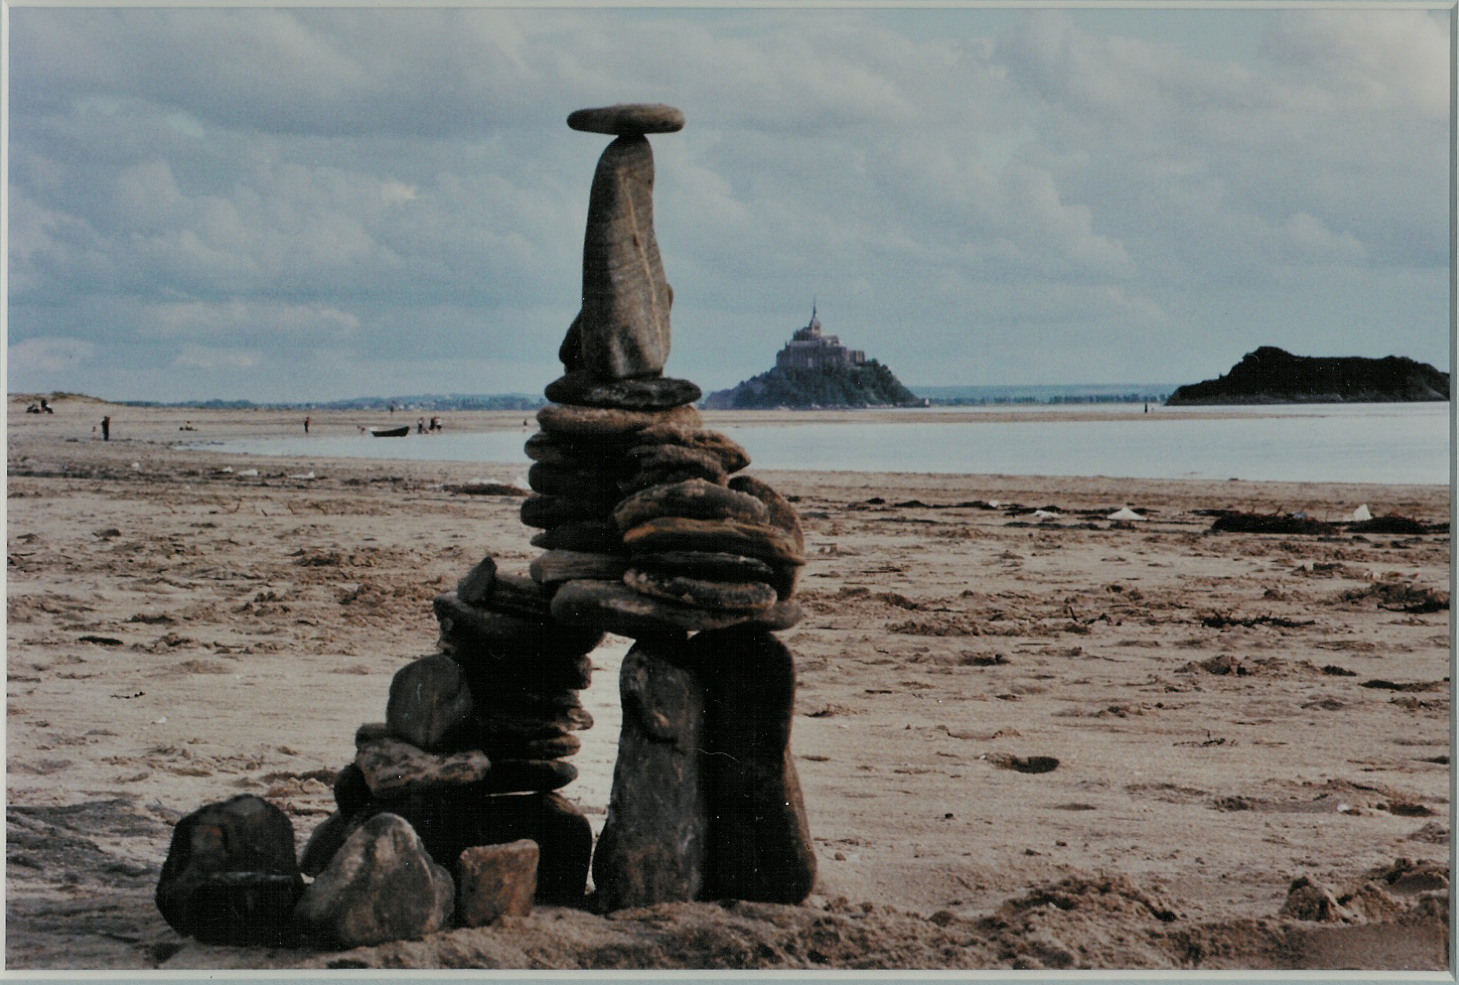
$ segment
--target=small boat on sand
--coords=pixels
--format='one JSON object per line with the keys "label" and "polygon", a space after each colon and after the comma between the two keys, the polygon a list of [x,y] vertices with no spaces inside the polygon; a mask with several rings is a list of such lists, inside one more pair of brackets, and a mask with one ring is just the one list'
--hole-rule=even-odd
{"label": "small boat on sand", "polygon": [[408,435],[410,428],[408,424],[396,427],[371,427],[367,429],[371,435],[378,438],[383,437],[403,437]]}

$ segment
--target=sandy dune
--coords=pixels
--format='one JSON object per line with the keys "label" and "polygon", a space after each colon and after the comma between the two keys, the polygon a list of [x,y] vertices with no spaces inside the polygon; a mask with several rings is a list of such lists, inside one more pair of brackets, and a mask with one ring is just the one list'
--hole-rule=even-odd
{"label": "sandy dune", "polygon": [[[522,573],[535,554],[513,498],[451,491],[473,481],[513,482],[527,466],[259,458],[169,447],[179,440],[300,434],[302,414],[145,410],[62,399],[55,415],[28,415],[12,400],[8,428],[7,967],[16,968],[504,967],[509,968],[1445,968],[1448,937],[1450,652],[1448,488],[755,471],[798,501],[812,558],[801,580],[806,620],[781,636],[799,657],[793,745],[821,864],[817,890],[803,907],[684,903],[602,916],[551,907],[504,925],[342,953],[210,947],[176,936],[151,904],[172,821],[206,802],[256,792],[290,812],[300,844],[332,808],[331,776],[352,757],[355,727],[382,718],[391,674],[435,646],[431,601],[485,554]],[[597,651],[579,779],[564,790],[601,826],[617,739],[616,666],[629,642],[613,636]],[[1439,526],[1426,534],[1213,534],[1211,510],[1294,511],[1338,521],[1360,504]],[[521,429],[521,414],[450,414],[451,429]],[[314,413],[315,434],[350,433],[379,415]],[[1147,514],[1141,522],[1104,519],[1125,504]],[[104,412],[114,417],[110,443],[92,433]]]}

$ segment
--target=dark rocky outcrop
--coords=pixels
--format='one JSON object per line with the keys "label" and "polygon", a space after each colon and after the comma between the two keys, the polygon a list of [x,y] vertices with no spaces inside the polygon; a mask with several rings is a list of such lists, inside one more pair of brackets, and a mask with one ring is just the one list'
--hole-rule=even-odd
{"label": "dark rocky outcrop", "polygon": [[1451,395],[1449,374],[1405,357],[1389,356],[1380,359],[1361,357],[1299,357],[1273,346],[1263,346],[1249,353],[1226,374],[1216,379],[1178,387],[1166,402],[1173,405],[1447,401]]}

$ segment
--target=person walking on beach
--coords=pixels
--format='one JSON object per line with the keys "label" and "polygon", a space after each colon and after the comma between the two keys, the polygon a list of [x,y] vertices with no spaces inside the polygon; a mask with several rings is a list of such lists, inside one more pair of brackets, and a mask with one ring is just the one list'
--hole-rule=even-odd
{"label": "person walking on beach", "polygon": [[303,423],[304,431],[306,435],[309,433],[310,425],[310,416],[305,416]]}
{"label": "person walking on beach", "polygon": [[425,434],[425,420],[423,416],[417,420],[416,431],[417,434]]}
{"label": "person walking on beach", "polygon": [[110,428],[111,420],[110,416],[104,416],[101,423],[102,435],[104,441],[109,441]]}

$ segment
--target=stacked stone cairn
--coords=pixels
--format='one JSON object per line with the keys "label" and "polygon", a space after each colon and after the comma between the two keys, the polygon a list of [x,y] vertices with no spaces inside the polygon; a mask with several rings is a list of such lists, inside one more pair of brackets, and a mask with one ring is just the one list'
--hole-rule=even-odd
{"label": "stacked stone cairn", "polygon": [[[179,823],[158,890],[158,905],[174,928],[206,940],[278,944],[299,933],[347,947],[421,935],[459,922],[473,927],[543,903],[583,906],[590,860],[599,911],[707,898],[799,903],[813,888],[816,863],[789,744],[795,682],[793,655],[772,635],[801,619],[794,593],[805,546],[795,509],[767,484],[742,473],[750,457],[727,436],[701,427],[695,383],[665,377],[671,298],[652,226],[653,158],[646,135],[681,130],[684,117],[672,106],[633,104],[574,112],[569,127],[616,137],[601,156],[591,187],[584,250],[582,308],[558,351],[566,372],[547,387],[538,432],[526,442],[531,489],[520,513],[542,551],[524,575],[502,572],[488,556],[432,604],[440,627],[438,652],[405,665],[392,679],[384,721],[359,727],[355,755],[334,781],[337,810],[314,831],[296,867],[288,817],[254,797],[207,806]],[[595,852],[588,820],[560,791],[578,775],[569,759],[581,746],[574,732],[593,725],[578,696],[591,682],[590,653],[608,631],[634,639],[619,674],[623,720],[607,818]],[[270,849],[247,848],[240,825],[267,832]]]}

